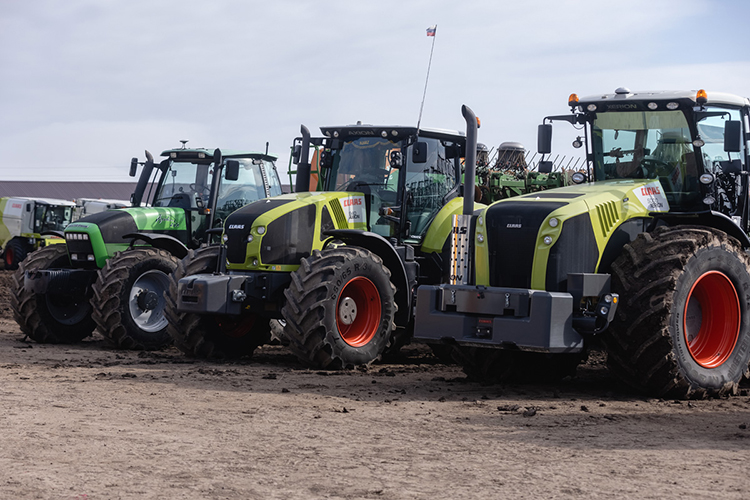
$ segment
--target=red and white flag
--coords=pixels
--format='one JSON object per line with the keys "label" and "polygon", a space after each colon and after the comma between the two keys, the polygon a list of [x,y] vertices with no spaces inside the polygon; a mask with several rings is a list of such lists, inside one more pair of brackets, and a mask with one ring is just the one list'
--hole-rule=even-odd
{"label": "red and white flag", "polygon": [[432,26],[427,28],[426,33],[427,36],[429,37],[433,37],[437,34],[436,33],[437,26],[435,25]]}

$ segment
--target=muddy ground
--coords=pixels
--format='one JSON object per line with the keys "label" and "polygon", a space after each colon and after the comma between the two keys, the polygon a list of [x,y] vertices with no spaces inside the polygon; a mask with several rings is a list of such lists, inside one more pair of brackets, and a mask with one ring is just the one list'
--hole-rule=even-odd
{"label": "muddy ground", "polygon": [[13,320],[7,301],[8,271],[0,273],[0,499],[339,499],[654,498],[709,498],[738,499],[750,497],[750,399],[747,386],[737,397],[687,402],[644,398],[617,385],[607,374],[602,353],[594,353],[576,376],[553,385],[484,386],[467,381],[459,368],[440,364],[424,346],[408,346],[394,363],[376,365],[367,370],[335,373],[306,370],[281,346],[264,346],[252,360],[221,364],[185,359],[176,349],[145,353],[116,351],[98,334],[77,345],[42,345],[26,340]]}

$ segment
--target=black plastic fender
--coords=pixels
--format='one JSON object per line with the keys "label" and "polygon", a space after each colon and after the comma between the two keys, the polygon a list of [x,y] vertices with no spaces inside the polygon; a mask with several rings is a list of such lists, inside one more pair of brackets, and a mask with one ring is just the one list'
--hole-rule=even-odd
{"label": "black plastic fender", "polygon": [[402,326],[406,325],[411,317],[411,306],[412,294],[404,263],[391,243],[382,236],[372,232],[350,229],[327,230],[324,234],[331,236],[342,241],[346,244],[360,247],[368,250],[379,256],[391,273],[391,280],[396,288],[395,298],[398,308],[394,318],[397,325]]}
{"label": "black plastic fender", "polygon": [[712,211],[704,211],[706,212],[686,213],[650,213],[656,220],[665,222],[668,226],[685,225],[708,226],[719,230],[738,240],[744,249],[750,248],[750,238],[731,218],[720,212]]}
{"label": "black plastic fender", "polygon": [[188,248],[180,241],[174,237],[169,235],[154,233],[129,233],[122,236],[123,239],[141,240],[156,248],[165,250],[179,259],[184,258],[188,253]]}

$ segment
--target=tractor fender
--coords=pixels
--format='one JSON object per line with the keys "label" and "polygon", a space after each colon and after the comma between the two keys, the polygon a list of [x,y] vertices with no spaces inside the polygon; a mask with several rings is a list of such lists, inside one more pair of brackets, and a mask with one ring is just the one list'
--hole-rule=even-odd
{"label": "tractor fender", "polygon": [[47,230],[39,234],[42,236],[48,235],[58,237],[62,239],[65,239],[65,235],[63,231],[55,230]]}
{"label": "tractor fender", "polygon": [[396,288],[395,298],[398,308],[395,317],[396,324],[402,326],[408,323],[411,316],[411,307],[412,293],[404,263],[391,243],[382,236],[372,232],[349,229],[328,230],[324,234],[342,241],[348,245],[357,246],[368,250],[381,258],[391,273],[391,280]]}
{"label": "tractor fender", "polygon": [[180,241],[174,237],[169,235],[156,233],[129,233],[122,236],[122,239],[141,240],[156,248],[165,250],[179,259],[184,258],[188,253],[188,248]]}
{"label": "tractor fender", "polygon": [[657,222],[663,222],[670,226],[685,225],[708,226],[721,231],[738,240],[744,249],[750,248],[750,239],[746,233],[729,217],[722,213],[714,211],[707,211],[695,213],[651,213]]}

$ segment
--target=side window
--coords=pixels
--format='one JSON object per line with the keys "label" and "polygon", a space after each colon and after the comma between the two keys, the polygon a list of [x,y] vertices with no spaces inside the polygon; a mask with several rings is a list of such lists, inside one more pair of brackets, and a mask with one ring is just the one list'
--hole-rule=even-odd
{"label": "side window", "polygon": [[731,160],[742,160],[742,156],[735,153],[728,153],[724,151],[724,128],[726,121],[731,120],[736,121],[740,121],[741,119],[739,110],[732,109],[708,108],[708,110],[712,115],[703,119],[698,122],[698,131],[705,144],[701,149],[706,166],[720,167],[721,163]]}
{"label": "side window", "polygon": [[430,223],[444,204],[445,197],[456,185],[457,181],[456,177],[455,160],[446,155],[446,145],[436,139],[419,139],[427,144],[427,161],[423,163],[412,163],[411,154],[407,154],[406,177],[406,189],[408,198],[407,211],[407,218],[411,223],[410,236],[418,239],[423,236]]}
{"label": "side window", "polygon": [[282,189],[279,178],[276,168],[275,164],[271,162],[265,162],[266,175],[268,180],[269,189],[269,193],[271,197],[277,196],[282,194]]}

